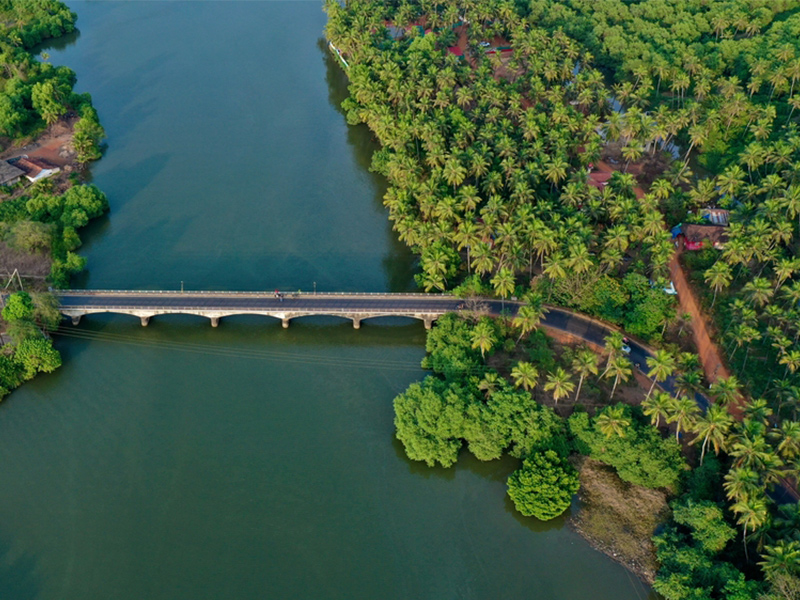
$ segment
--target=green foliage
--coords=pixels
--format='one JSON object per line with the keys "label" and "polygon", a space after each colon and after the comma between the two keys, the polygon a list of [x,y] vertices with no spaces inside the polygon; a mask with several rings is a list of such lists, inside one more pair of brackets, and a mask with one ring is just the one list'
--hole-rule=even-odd
{"label": "green foliage", "polygon": [[414,383],[394,400],[396,436],[403,443],[407,456],[413,460],[425,461],[430,467],[438,463],[445,467],[453,465],[457,459],[458,452],[462,444],[461,440],[467,407],[471,399],[471,393],[457,384],[448,383],[429,375],[420,383]]}
{"label": "green foliage", "polygon": [[28,320],[32,319],[35,311],[35,307],[31,296],[26,292],[17,292],[10,295],[6,301],[5,306],[2,310],[2,316],[5,321],[10,322],[21,320]]}
{"label": "green foliage", "polygon": [[55,330],[63,318],[59,310],[59,303],[57,298],[51,293],[33,293],[31,297],[34,305],[33,319],[45,329],[50,330]]}
{"label": "green foliage", "polygon": [[101,156],[100,144],[105,137],[105,132],[99,121],[96,111],[90,104],[82,106],[80,113],[82,115],[75,125],[74,130],[73,143],[76,150],[78,162],[83,163],[99,159]]}
{"label": "green foliage", "polygon": [[426,343],[427,354],[422,363],[422,367],[428,369],[448,379],[459,378],[478,373],[481,369],[480,352],[472,348],[471,337],[471,328],[468,322],[451,313],[437,320],[436,326],[428,332]]}
{"label": "green foliage", "polygon": [[22,340],[17,345],[15,349],[14,358],[20,365],[22,370],[22,375],[24,379],[30,379],[40,372],[49,373],[61,366],[61,357],[58,351],[53,348],[51,340],[45,338],[40,336],[33,336]]}
{"label": "green foliage", "polygon": [[[680,448],[674,439],[661,437],[657,429],[633,416],[630,407],[622,405],[616,405],[622,408],[623,414],[632,424],[625,429],[624,437],[617,435],[608,436],[601,429],[602,422],[598,424],[598,418],[591,418],[585,413],[575,413],[568,419],[571,434],[579,441],[578,447],[586,451],[590,456],[615,468],[620,478],[636,485],[651,488],[665,487],[674,489],[686,465],[680,453]],[[612,407],[608,407],[599,413],[598,417],[602,415]]]}
{"label": "green foliage", "polygon": [[729,541],[733,539],[736,533],[734,529],[725,522],[722,510],[715,503],[708,501],[697,502],[688,499],[673,505],[673,519],[676,523],[688,527],[691,531],[691,535],[696,546],[709,553],[716,553],[722,551]]}
{"label": "green foliage", "polygon": [[580,485],[577,473],[567,461],[552,449],[533,454],[524,461],[522,467],[513,473],[508,480],[508,493],[520,513],[526,516],[533,516],[542,521],[553,519],[563,513],[570,505],[572,497],[578,490]]}
{"label": "green foliage", "polygon": [[52,225],[28,220],[16,221],[11,231],[7,244],[13,248],[28,253],[33,253],[48,250],[51,246],[54,227]]}

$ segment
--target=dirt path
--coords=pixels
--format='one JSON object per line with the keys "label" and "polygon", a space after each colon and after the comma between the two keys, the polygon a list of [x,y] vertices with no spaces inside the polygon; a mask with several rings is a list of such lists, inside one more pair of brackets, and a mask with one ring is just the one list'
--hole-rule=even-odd
{"label": "dirt path", "polygon": [[701,310],[679,261],[679,256],[683,246],[680,246],[672,258],[669,266],[672,280],[677,291],[681,312],[691,314],[691,328],[695,345],[703,367],[708,382],[713,384],[720,378],[728,378],[730,374],[722,359],[720,350],[711,338],[704,314]]}
{"label": "dirt path", "polygon": [[34,158],[41,158],[62,168],[74,162],[75,154],[72,144],[73,129],[76,118],[65,121],[60,121],[54,125],[35,141],[23,147],[17,147],[9,148],[0,155],[1,161],[24,155]]}

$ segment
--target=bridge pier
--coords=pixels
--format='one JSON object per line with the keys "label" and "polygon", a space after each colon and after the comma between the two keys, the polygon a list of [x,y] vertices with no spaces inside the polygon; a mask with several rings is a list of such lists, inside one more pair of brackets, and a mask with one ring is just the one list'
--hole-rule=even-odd
{"label": "bridge pier", "polygon": [[75,326],[79,325],[81,318],[81,316],[72,316],[71,319],[72,325]]}
{"label": "bridge pier", "polygon": [[282,327],[284,328],[288,328],[289,326],[290,319],[288,318],[282,318]]}
{"label": "bridge pier", "polygon": [[141,318],[140,316],[141,324],[144,327],[148,326],[150,319],[150,317],[148,316],[142,316]]}
{"label": "bridge pier", "polygon": [[210,317],[211,326],[215,328],[218,327],[220,319],[219,317]]}
{"label": "bridge pier", "polygon": [[361,320],[362,319],[353,317],[352,320],[354,329],[360,329],[361,324]]}
{"label": "bridge pier", "polygon": [[425,330],[430,330],[435,319],[430,317],[428,317],[423,319]]}

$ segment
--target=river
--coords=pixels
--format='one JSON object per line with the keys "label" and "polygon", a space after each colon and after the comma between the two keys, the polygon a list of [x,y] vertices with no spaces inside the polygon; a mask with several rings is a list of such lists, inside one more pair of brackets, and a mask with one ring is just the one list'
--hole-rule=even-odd
{"label": "river", "polygon": [[[0,407],[0,597],[7,599],[220,599],[298,598],[640,600],[652,594],[621,567],[589,547],[559,519],[546,524],[517,516],[505,494],[505,480],[516,464],[511,459],[482,464],[465,454],[453,470],[432,469],[408,461],[393,436],[391,398],[420,376],[425,334],[419,322],[366,322],[359,331],[335,319],[297,320],[286,330],[268,319],[228,318],[213,330],[205,319],[157,316],[146,329],[131,317],[86,317],[73,335],[57,337],[65,367],[14,392]],[[71,66],[79,76],[78,91],[90,91],[108,134],[108,152],[92,169],[93,180],[109,195],[111,215],[84,232],[89,270],[75,285],[99,288],[272,289],[395,291],[413,289],[413,259],[391,232],[381,201],[384,184],[367,170],[374,144],[366,129],[348,127],[337,107],[346,92],[344,76],[319,39],[326,19],[318,2],[70,2],[81,32],[47,46],[51,62]]]}

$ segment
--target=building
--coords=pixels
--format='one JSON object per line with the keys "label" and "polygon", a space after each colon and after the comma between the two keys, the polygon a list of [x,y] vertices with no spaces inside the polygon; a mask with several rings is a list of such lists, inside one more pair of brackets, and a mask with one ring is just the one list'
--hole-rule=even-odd
{"label": "building", "polygon": [[728,226],[729,222],[729,216],[730,214],[728,210],[719,209],[713,208],[715,209],[702,209],[701,216],[712,224],[722,226]]}
{"label": "building", "polygon": [[13,160],[14,166],[23,171],[26,178],[31,182],[35,182],[53,175],[59,172],[60,168],[40,158],[30,158],[25,155]]}
{"label": "building", "polygon": [[681,226],[681,232],[684,237],[684,247],[688,250],[699,250],[705,247],[712,247],[716,249],[722,249],[727,241],[728,237],[727,228],[719,225],[708,225],[686,224]]}
{"label": "building", "polygon": [[21,178],[25,175],[24,171],[6,161],[0,161],[0,185],[13,185],[20,181]]}

